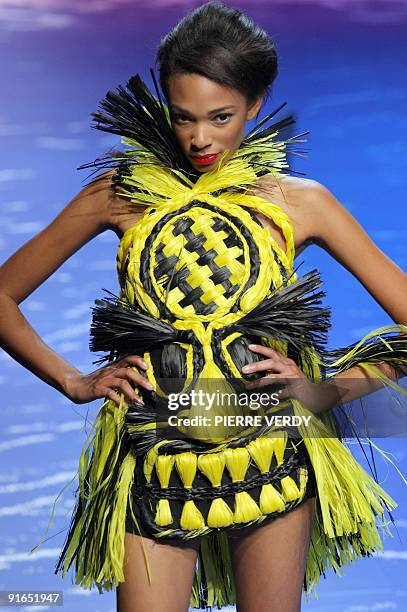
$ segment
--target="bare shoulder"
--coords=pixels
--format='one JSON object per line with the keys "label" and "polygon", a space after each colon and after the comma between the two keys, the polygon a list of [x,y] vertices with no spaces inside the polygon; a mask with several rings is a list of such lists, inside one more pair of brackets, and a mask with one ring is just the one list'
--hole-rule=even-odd
{"label": "bare shoulder", "polygon": [[306,178],[289,176],[281,176],[277,177],[268,175],[260,178],[256,185],[256,194],[266,199],[280,207],[287,215],[290,219],[293,225],[297,245],[307,245],[312,242],[315,234],[314,224],[318,216],[313,212],[326,196],[324,187],[318,181]]}
{"label": "bare shoulder", "polygon": [[104,211],[107,221],[107,225],[121,238],[124,232],[138,221],[143,213],[146,207],[132,205],[129,200],[121,194],[115,185],[113,180],[115,172],[114,170],[108,170],[97,177],[94,182],[96,190],[99,181],[100,187],[104,192],[103,198],[105,210]]}
{"label": "bare shoulder", "polygon": [[284,211],[288,214],[289,212],[294,213],[300,210],[318,197],[320,193],[324,188],[320,183],[315,180],[306,178],[290,176],[266,176],[260,178],[256,185],[259,194],[282,207]]}

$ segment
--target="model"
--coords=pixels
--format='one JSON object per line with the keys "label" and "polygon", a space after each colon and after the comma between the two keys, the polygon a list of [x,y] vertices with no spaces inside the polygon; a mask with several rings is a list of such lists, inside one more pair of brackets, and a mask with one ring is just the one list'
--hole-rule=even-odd
{"label": "model", "polygon": [[[152,70],[152,92],[138,74],[107,95],[94,115],[95,127],[121,136],[126,149],[112,152],[84,167],[93,167],[98,174],[46,229],[16,252],[1,268],[3,320],[0,330],[3,347],[27,368],[78,404],[105,398],[80,457],[76,508],[55,572],[75,569],[76,584],[101,590],[116,588],[120,612],[156,610],[176,611],[237,603],[238,610],[299,610],[303,588],[309,596],[328,567],[340,573],[340,567],[383,548],[375,517],[388,530],[387,515],[397,504],[357,462],[341,438],[341,427],[330,409],[384,386],[403,391],[396,381],[406,372],[407,286],[405,274],[377,248],[356,221],[325,187],[314,181],[291,176],[286,156],[303,142],[303,135],[284,139],[280,133],[294,122],[290,116],[272,123],[276,110],[245,136],[246,122],[257,116],[277,74],[277,55],[270,37],[239,11],[211,1],[188,15],[161,41],[157,56],[162,96]],[[120,292],[96,299],[91,330],[91,350],[105,353],[96,363],[104,365],[90,374],[81,373],[42,342],[17,308],[19,303],[89,239],[110,227],[120,237],[117,264]],[[301,277],[294,268],[294,258],[312,242],[325,247],[365,285],[396,323],[367,334],[353,345],[329,351],[326,347],[331,312],[321,305],[321,279],[316,269]],[[24,267],[28,257],[33,264],[28,272]],[[240,399],[232,406],[224,397]]]}

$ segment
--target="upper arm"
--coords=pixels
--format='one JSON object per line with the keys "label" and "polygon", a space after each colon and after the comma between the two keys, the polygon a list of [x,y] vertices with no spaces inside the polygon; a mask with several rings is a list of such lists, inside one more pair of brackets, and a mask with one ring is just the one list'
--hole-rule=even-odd
{"label": "upper arm", "polygon": [[321,246],[356,277],[383,308],[397,323],[407,324],[407,275],[387,256],[381,251],[358,222],[333,195],[330,191],[320,184],[313,181],[312,186],[304,195],[304,213],[307,217],[308,230],[313,242]]}
{"label": "upper arm", "polygon": [[76,251],[95,236],[111,226],[111,204],[115,196],[111,181],[111,171],[100,176],[82,189],[68,204],[51,223],[15,252],[0,268],[0,282],[1,292],[9,296],[18,303],[24,300],[70,257]]}

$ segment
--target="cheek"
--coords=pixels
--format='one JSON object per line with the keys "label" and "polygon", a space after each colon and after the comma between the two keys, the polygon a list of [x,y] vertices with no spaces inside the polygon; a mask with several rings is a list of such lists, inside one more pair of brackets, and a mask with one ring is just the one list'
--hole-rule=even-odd
{"label": "cheek", "polygon": [[244,135],[244,127],[240,126],[234,126],[225,132],[222,139],[222,142],[226,147],[236,149],[239,147]]}
{"label": "cheek", "polygon": [[231,123],[225,131],[225,138],[234,143],[239,145],[244,136],[245,130],[245,121],[240,120],[240,116],[236,121],[231,122]]}
{"label": "cheek", "polygon": [[183,134],[182,130],[177,130],[177,128],[173,126],[173,130],[175,134],[177,139],[183,148],[185,147],[185,144],[186,138],[185,131]]}

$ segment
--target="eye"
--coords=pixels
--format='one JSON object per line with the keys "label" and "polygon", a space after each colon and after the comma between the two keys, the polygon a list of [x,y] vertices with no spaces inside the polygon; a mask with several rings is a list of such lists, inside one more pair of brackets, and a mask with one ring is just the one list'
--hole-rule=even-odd
{"label": "eye", "polygon": [[220,118],[220,121],[216,121],[219,123],[227,123],[229,118],[233,115],[230,113],[220,113],[214,117],[215,120]]}
{"label": "eye", "polygon": [[[213,120],[214,122],[224,124],[222,123],[227,123],[229,119],[232,115],[231,113],[219,113],[218,115],[214,116]],[[191,120],[187,115],[174,113],[172,116],[174,122],[179,124],[183,124]]]}
{"label": "eye", "polygon": [[189,119],[186,115],[178,114],[173,114],[173,119],[175,123],[184,123],[184,122],[189,120]]}

